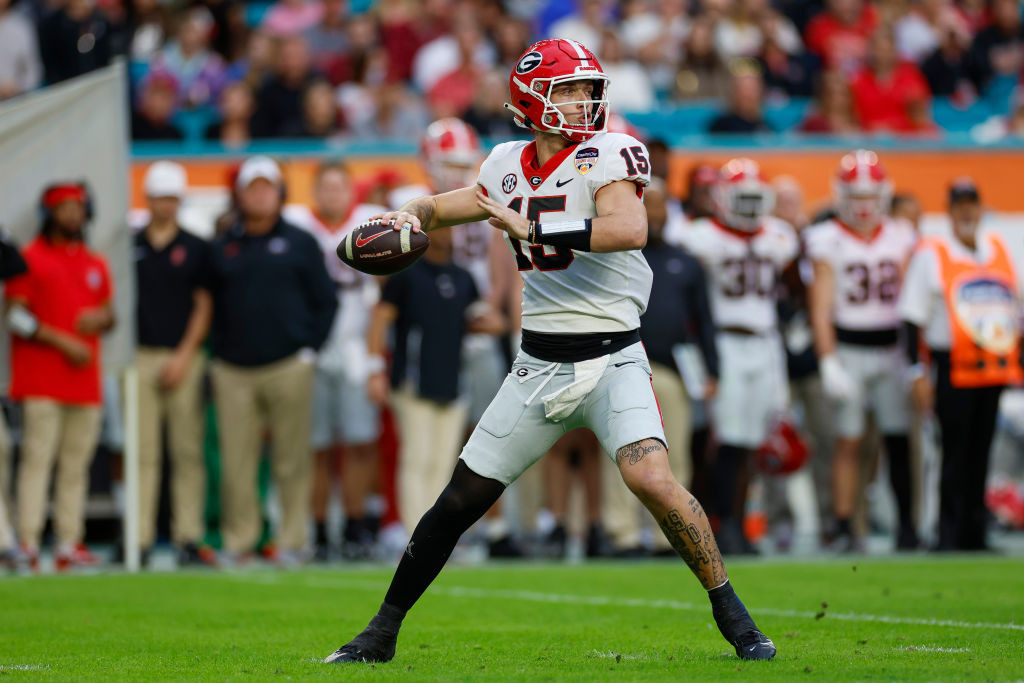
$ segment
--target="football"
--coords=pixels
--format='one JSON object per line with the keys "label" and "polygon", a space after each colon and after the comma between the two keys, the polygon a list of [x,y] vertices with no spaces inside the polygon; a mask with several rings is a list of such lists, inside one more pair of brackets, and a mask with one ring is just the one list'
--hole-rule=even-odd
{"label": "football", "polygon": [[373,275],[391,275],[406,269],[416,261],[428,247],[430,241],[425,232],[415,232],[408,226],[396,231],[392,225],[385,224],[378,219],[360,225],[346,235],[337,248],[337,255],[343,262],[359,271]]}

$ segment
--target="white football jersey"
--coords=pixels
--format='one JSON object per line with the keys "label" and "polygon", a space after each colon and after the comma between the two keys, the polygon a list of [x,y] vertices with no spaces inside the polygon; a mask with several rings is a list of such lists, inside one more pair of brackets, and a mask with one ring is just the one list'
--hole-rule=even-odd
{"label": "white football jersey", "polygon": [[328,274],[339,285],[338,294],[339,307],[330,334],[319,352],[318,364],[321,368],[332,371],[344,371],[355,381],[361,381],[367,364],[366,335],[372,310],[379,298],[379,288],[374,277],[358,271],[342,263],[336,253],[337,246],[348,233],[372,216],[387,211],[384,207],[368,204],[355,205],[340,225],[327,225],[316,213],[302,205],[287,205],[282,213],[286,220],[308,232],[316,239],[323,253]]}
{"label": "white football jersey", "polygon": [[805,237],[808,256],[814,261],[825,261],[831,266],[834,274],[833,321],[837,327],[855,330],[873,330],[898,328],[900,324],[898,304],[905,266],[917,241],[917,235],[909,222],[899,219],[886,219],[872,234],[862,235],[836,220],[828,220],[808,228]]}
{"label": "white football jersey", "polygon": [[[513,240],[506,237],[523,279],[522,327],[526,330],[545,333],[593,333],[639,329],[641,315],[646,309],[652,282],[652,273],[640,250],[605,253],[582,252]],[[627,180],[636,183],[639,194],[650,181],[650,167],[646,147],[632,136],[619,133],[600,133],[586,141],[566,148],[540,168],[536,162],[535,142],[513,141],[496,146],[481,166],[478,182],[492,198],[541,223],[597,217],[595,196],[600,189],[614,181]]]}
{"label": "white football jersey", "polygon": [[762,333],[769,333],[777,328],[776,306],[779,278],[782,272],[798,256],[799,244],[795,231],[788,223],[773,217],[765,217],[758,231],[748,232],[727,228],[714,219],[704,218],[692,222],[681,235],[683,246],[700,259],[708,273],[711,305],[714,322],[719,327],[739,327]]}

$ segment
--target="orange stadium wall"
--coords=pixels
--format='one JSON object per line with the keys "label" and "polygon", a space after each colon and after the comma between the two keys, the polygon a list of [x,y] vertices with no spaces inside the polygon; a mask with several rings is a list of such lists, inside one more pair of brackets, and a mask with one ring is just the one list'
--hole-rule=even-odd
{"label": "orange stadium wall", "polygon": [[[927,212],[945,211],[945,194],[950,180],[961,175],[972,175],[981,190],[985,204],[992,209],[1004,212],[1024,212],[1024,151],[956,151],[944,150],[933,152],[886,151],[882,157],[892,176],[895,191],[916,194]],[[828,199],[831,193],[830,183],[839,155],[836,151],[797,151],[768,150],[744,152],[760,162],[769,179],[785,174],[795,177],[804,189],[807,206],[813,207]],[[350,159],[349,165],[357,181],[385,169],[396,172],[404,183],[422,183],[426,178],[416,157],[360,157]],[[225,159],[182,160],[187,170],[190,187],[197,189],[224,188],[238,161]],[[310,158],[296,158],[282,162],[288,189],[288,202],[310,203],[312,182],[319,160]],[[675,197],[686,193],[685,178],[688,169],[700,161],[719,165],[738,153],[717,151],[675,152],[671,160],[669,186]],[[132,171],[132,208],[143,208],[142,178],[151,160],[133,162]]]}

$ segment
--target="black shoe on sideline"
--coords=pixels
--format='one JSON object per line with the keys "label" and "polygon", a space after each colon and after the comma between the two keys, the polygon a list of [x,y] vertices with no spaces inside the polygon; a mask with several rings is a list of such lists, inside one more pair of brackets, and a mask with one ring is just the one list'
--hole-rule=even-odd
{"label": "black shoe on sideline", "polygon": [[526,557],[523,551],[509,534],[488,543],[488,554],[491,559],[520,559]]}

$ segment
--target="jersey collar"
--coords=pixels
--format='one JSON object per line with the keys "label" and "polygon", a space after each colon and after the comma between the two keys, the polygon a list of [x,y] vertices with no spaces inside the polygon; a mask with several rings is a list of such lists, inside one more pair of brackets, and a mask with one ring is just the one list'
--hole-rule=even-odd
{"label": "jersey collar", "polygon": [[760,234],[764,231],[764,227],[763,222],[755,231],[748,231],[736,229],[723,224],[717,217],[710,217],[709,219],[712,225],[727,233],[744,240],[749,240]]}
{"label": "jersey collar", "polygon": [[[562,149],[550,159],[540,168],[537,163],[537,150],[536,141],[531,141],[522,151],[520,160],[523,174],[532,190],[541,185],[576,147],[578,143],[573,144]],[[535,185],[529,182],[532,176],[540,176],[540,182]]]}
{"label": "jersey collar", "polygon": [[867,243],[873,242],[878,236],[882,232],[883,226],[881,222],[869,232],[865,233],[854,229],[838,218],[834,218],[836,224],[843,230],[860,241]]}

